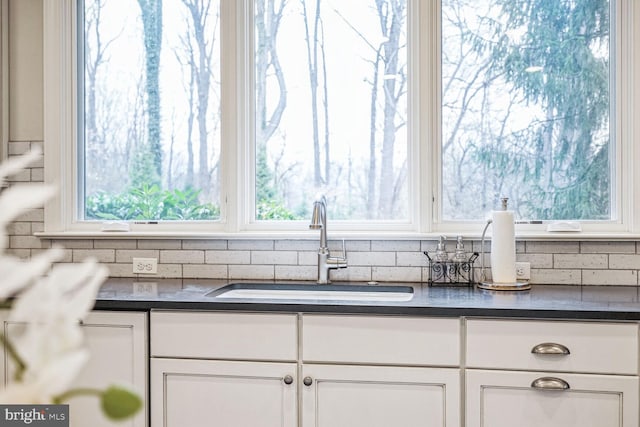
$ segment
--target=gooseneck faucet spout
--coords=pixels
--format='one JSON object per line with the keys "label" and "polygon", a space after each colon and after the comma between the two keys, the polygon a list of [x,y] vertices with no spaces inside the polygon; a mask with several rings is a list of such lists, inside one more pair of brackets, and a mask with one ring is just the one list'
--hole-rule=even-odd
{"label": "gooseneck faucet spout", "polygon": [[325,196],[321,196],[314,202],[310,228],[320,230],[320,246],[318,252],[318,277],[317,284],[323,284],[330,283],[329,273],[330,269],[347,268],[347,262],[345,249],[343,240],[343,256],[339,257],[331,257],[327,242],[327,209]]}

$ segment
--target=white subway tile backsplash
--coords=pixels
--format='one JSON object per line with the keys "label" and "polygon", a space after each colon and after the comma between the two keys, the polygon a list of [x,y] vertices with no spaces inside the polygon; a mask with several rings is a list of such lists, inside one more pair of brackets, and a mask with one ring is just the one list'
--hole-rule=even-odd
{"label": "white subway tile backsplash", "polygon": [[632,269],[636,270],[640,269],[640,254],[610,254],[609,257],[609,268],[617,270],[620,269]]}
{"label": "white subway tile backsplash", "polygon": [[8,182],[22,183],[31,182],[31,171],[28,169],[26,169],[9,176],[7,179]]}
{"label": "white subway tile backsplash", "polygon": [[234,251],[226,250],[209,250],[205,252],[205,262],[208,264],[251,264],[251,251],[238,250]]}
{"label": "white subway tile backsplash", "polygon": [[636,253],[636,242],[580,242],[580,253],[616,254],[615,253]]}
{"label": "white subway tile backsplash", "polygon": [[[73,250],[71,249],[61,249],[61,254],[62,252],[61,258],[56,262],[65,263],[69,263],[73,262]],[[34,256],[44,251],[48,250],[48,248],[44,248],[42,249],[34,249],[30,250],[31,252],[31,256]]]}
{"label": "white subway tile backsplash", "polygon": [[115,250],[111,249],[73,249],[73,262],[81,262],[88,258],[93,258],[102,263],[111,263],[115,262]]}
{"label": "white subway tile backsplash", "polygon": [[157,249],[176,250],[181,249],[182,240],[164,239],[153,239],[149,240],[137,240],[137,249]]}
{"label": "white subway tile backsplash", "polygon": [[15,221],[36,222],[44,222],[44,209],[40,208],[30,209],[26,210],[15,219]]}
{"label": "white subway tile backsplash", "polygon": [[353,252],[347,254],[348,262],[349,265],[358,266],[395,266],[395,252]]}
{"label": "white subway tile backsplash", "polygon": [[255,264],[260,265],[260,264],[283,265],[297,265],[297,252],[293,251],[251,251],[251,264]]}
{"label": "white subway tile backsplash", "polygon": [[583,270],[582,275],[582,285],[627,285],[638,286],[638,275],[636,270]]}
{"label": "white subway tile backsplash", "polygon": [[201,250],[160,250],[160,256],[159,263],[163,264],[167,263],[182,264],[204,264],[205,260],[205,252]]}
{"label": "white subway tile backsplash", "polygon": [[371,251],[386,251],[405,252],[414,251],[412,252],[420,251],[421,246],[419,241],[390,240],[375,240],[371,242]]}
{"label": "white subway tile backsplash", "polygon": [[553,268],[553,254],[521,253],[517,253],[517,262],[529,262],[532,268],[542,269],[543,268],[548,269]]}
{"label": "white subway tile backsplash", "polygon": [[525,251],[528,253],[551,253],[555,254],[558,253],[580,253],[580,242],[559,242],[537,241],[527,241],[525,245]]}
{"label": "white subway tile backsplash", "polygon": [[142,250],[116,249],[116,263],[132,263],[134,258],[159,258],[159,250],[148,249],[146,250]]}
{"label": "white subway tile backsplash", "polygon": [[182,243],[182,249],[189,250],[227,250],[227,240],[184,240]]}
{"label": "white subway tile backsplash", "polygon": [[31,168],[31,181],[34,182],[44,182],[44,169],[42,168]]}
{"label": "white subway tile backsplash", "polygon": [[[158,272],[156,277],[165,278],[179,278],[183,277],[182,272],[182,264],[158,264]],[[131,269],[131,266],[128,267]]]}
{"label": "white subway tile backsplash", "polygon": [[228,250],[274,250],[274,240],[229,240],[228,245]]}
{"label": "white subway tile backsplash", "polygon": [[53,246],[59,246],[64,247],[70,249],[93,249],[93,240],[87,239],[55,239],[50,241]]}
{"label": "white subway tile backsplash", "polygon": [[32,233],[36,233],[43,232],[44,230],[44,223],[42,222],[31,222],[31,227]]}
{"label": "white subway tile backsplash", "polygon": [[[351,266],[345,269],[331,270],[330,277],[332,281],[337,282],[341,281],[344,282],[368,282],[372,280],[372,276],[371,267],[363,267]],[[318,268],[314,267],[315,275],[313,280],[317,279],[317,269]]]}
{"label": "white subway tile backsplash", "polygon": [[384,282],[420,282],[422,279],[422,267],[372,267],[372,280]]}
{"label": "white subway tile backsplash", "polygon": [[184,278],[191,278],[214,279],[226,279],[228,276],[228,269],[226,265],[194,264],[186,264],[182,266]]}
{"label": "white subway tile backsplash", "polygon": [[6,230],[7,235],[32,235],[31,226],[31,222],[15,222],[7,225]]}
{"label": "white subway tile backsplash", "polygon": [[12,256],[22,259],[29,259],[32,255],[32,250],[30,249],[16,249],[10,248],[6,250],[6,254]]}
{"label": "white subway tile backsplash", "polygon": [[31,148],[31,142],[27,141],[12,141],[8,143],[8,155],[10,156],[15,155],[19,155],[27,153]]}
{"label": "white subway tile backsplash", "polygon": [[32,236],[25,236],[21,235],[19,236],[9,236],[9,247],[15,249],[38,249],[42,248],[42,244],[41,240],[36,237]]}
{"label": "white subway tile backsplash", "polygon": [[581,270],[559,269],[531,269],[531,284],[547,284],[570,285],[580,285],[582,278]]}
{"label": "white subway tile backsplash", "polygon": [[280,240],[275,240],[275,247],[274,245],[276,251],[307,251],[318,250],[319,246],[319,240],[303,240],[284,239]]}
{"label": "white subway tile backsplash", "polygon": [[554,268],[559,269],[606,269],[608,266],[608,255],[600,254],[553,254]]}
{"label": "white subway tile backsplash", "polygon": [[137,243],[135,240],[109,239],[95,239],[93,247],[96,249],[137,249]]}
{"label": "white subway tile backsplash", "polygon": [[[355,251],[363,252],[371,250],[371,242],[368,240],[346,240],[345,242],[346,252]],[[314,249],[317,251],[319,245],[316,245]]]}
{"label": "white subway tile backsplash", "polygon": [[275,280],[317,280],[317,268],[314,266],[308,266],[276,265],[275,268]]}
{"label": "white subway tile backsplash", "polygon": [[421,252],[396,252],[396,266],[424,266],[428,265],[428,260],[426,256]]}
{"label": "white subway tile backsplash", "polygon": [[[302,252],[298,252],[298,265],[317,265],[318,256],[317,251],[315,252],[303,251]],[[349,257],[349,252],[347,255]]]}
{"label": "white subway tile backsplash", "polygon": [[275,278],[275,271],[274,266],[264,265],[228,265],[228,278],[232,279],[274,280]]}
{"label": "white subway tile backsplash", "polygon": [[135,277],[132,273],[132,268],[131,264],[111,263],[103,263],[109,270],[109,276],[114,278],[127,277]]}

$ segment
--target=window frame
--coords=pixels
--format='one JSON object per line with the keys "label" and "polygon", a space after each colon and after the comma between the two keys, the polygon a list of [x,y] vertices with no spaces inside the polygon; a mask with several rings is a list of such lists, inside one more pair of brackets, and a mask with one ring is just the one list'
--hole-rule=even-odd
{"label": "window frame", "polygon": [[[222,84],[221,203],[221,219],[217,221],[171,221],[154,224],[130,224],[130,233],[109,233],[115,238],[134,236],[182,237],[191,236],[262,236],[307,237],[316,233],[309,232],[306,221],[256,221],[255,216],[255,146],[253,142],[253,0],[221,0],[221,26]],[[439,1],[408,0],[408,57],[410,74],[408,148],[410,165],[409,182],[409,221],[330,221],[330,232],[346,237],[407,238],[449,234],[480,235],[485,221],[445,222],[440,214],[441,196],[441,63],[441,9]],[[78,221],[74,211],[79,190],[78,176],[77,111],[76,0],[47,0],[44,4],[44,119],[45,181],[58,184],[59,195],[46,204],[44,236],[105,236],[100,221]],[[546,233],[546,225],[518,225],[516,231],[519,237],[541,239],[632,238],[640,234],[640,148],[633,141],[640,125],[640,91],[633,79],[640,71],[640,55],[634,54],[634,46],[640,45],[640,30],[635,30],[633,23],[640,23],[640,7],[631,0],[612,0],[615,4],[615,34],[612,38],[615,66],[615,88],[613,92],[611,128],[616,140],[613,208],[618,214],[618,220],[600,222],[581,221],[584,230],[579,233]]]}

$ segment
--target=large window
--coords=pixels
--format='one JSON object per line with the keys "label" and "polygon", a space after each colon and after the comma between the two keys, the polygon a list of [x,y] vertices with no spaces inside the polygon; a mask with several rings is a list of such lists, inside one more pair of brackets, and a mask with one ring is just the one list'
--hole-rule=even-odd
{"label": "large window", "polygon": [[128,220],[133,230],[166,232],[186,230],[227,233],[282,230],[306,232],[313,200],[319,192],[327,198],[332,231],[402,233],[479,232],[488,212],[499,207],[501,197],[508,197],[518,219],[543,223],[520,229],[543,234],[548,221],[577,220],[586,231],[640,232],[640,204],[636,182],[640,182],[640,150],[632,142],[639,123],[634,86],[634,23],[640,23],[640,10],[632,0],[343,0],[46,0],[45,6],[45,174],[62,182],[62,196],[47,206],[46,231],[99,230],[104,220]]}
{"label": "large window", "polygon": [[220,217],[220,63],[219,0],[85,0],[79,2],[80,29],[79,58],[83,68],[79,73],[79,177],[81,184],[80,217],[85,219],[108,220],[214,220]]}
{"label": "large window", "polygon": [[255,95],[256,219],[285,219],[308,218],[312,193],[321,191],[328,198],[331,219],[360,220],[408,220],[407,141],[407,0],[353,1],[305,0],[301,1],[255,0]]}
{"label": "large window", "polygon": [[442,171],[443,218],[458,220],[481,219],[486,211],[499,206],[500,197],[509,196],[519,217],[536,220],[608,220],[612,218],[612,156],[615,140],[610,130],[612,73],[611,69],[611,6],[609,0],[444,0],[442,5]]}

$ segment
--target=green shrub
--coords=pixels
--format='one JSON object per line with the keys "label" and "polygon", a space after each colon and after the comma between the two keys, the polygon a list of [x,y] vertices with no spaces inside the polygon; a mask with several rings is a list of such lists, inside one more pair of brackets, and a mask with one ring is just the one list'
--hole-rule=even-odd
{"label": "green shrub", "polygon": [[161,190],[157,185],[143,185],[143,186],[131,189],[123,193],[116,193],[98,192],[88,197],[86,201],[85,214],[86,219],[111,220],[217,220],[220,216],[220,208],[211,203],[200,203],[198,198],[201,191],[190,188],[183,190]]}

